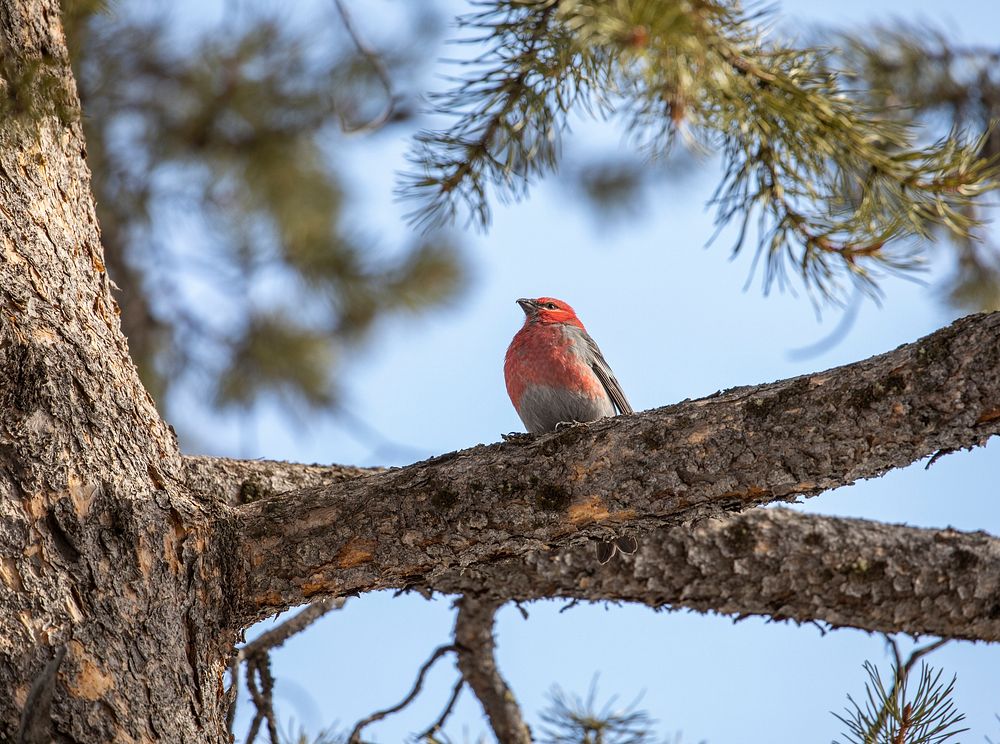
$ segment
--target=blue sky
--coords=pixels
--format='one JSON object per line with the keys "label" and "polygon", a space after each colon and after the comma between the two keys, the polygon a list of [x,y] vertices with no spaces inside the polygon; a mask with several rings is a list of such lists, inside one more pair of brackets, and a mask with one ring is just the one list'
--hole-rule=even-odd
{"label": "blue sky", "polygon": [[[332,419],[296,420],[277,408],[262,406],[251,419],[217,419],[200,414],[193,398],[173,423],[201,452],[325,463],[395,464],[496,439],[522,427],[504,393],[502,355],[522,316],[514,299],[549,294],[571,301],[602,348],[637,411],[704,395],[729,386],[769,381],[862,359],[925,335],[952,319],[934,289],[949,269],[947,246],[937,247],[924,284],[887,279],[882,308],[866,301],[847,339],[817,357],[795,360],[788,352],[816,341],[835,327],[840,315],[831,309],[818,319],[806,297],[761,293],[758,282],[744,292],[751,256],[730,260],[725,240],[705,250],[713,216],[705,206],[720,174],[710,158],[690,180],[669,181],[647,196],[642,215],[610,226],[586,212],[555,182],[540,183],[523,204],[497,208],[490,232],[467,236],[473,281],[461,299],[442,311],[386,324],[344,372],[351,410],[406,451],[383,448]],[[561,602],[532,603],[527,621],[511,607],[501,611],[498,630],[499,662],[533,724],[552,684],[582,695],[599,671],[601,692],[627,702],[639,695],[665,735],[682,730],[684,742],[796,744],[837,738],[842,730],[829,711],[843,709],[847,694],[862,694],[864,660],[888,664],[881,638],[846,629],[822,635],[817,628],[680,613],[657,613],[638,607],[579,606],[560,614]],[[336,722],[344,726],[403,697],[427,654],[449,639],[453,615],[450,600],[376,594],[353,600],[274,654],[280,711],[313,731]],[[996,473],[1000,470],[1000,441],[986,448],[944,457],[926,472],[922,464],[812,499],[797,509],[932,527],[951,526],[1000,534]],[[786,26],[823,22],[851,28],[902,17],[933,22],[970,44],[998,44],[1000,3],[854,0],[820,4],[799,0],[778,5]],[[954,642],[931,657],[932,663],[958,675],[956,701],[972,730],[962,742],[1000,741],[1000,647]],[[360,178],[359,224],[384,224],[387,242],[406,233],[392,190],[407,142],[383,138],[349,155]],[[456,676],[450,660],[436,667],[417,706],[369,731],[380,742],[397,742],[434,719]],[[466,692],[448,730],[456,741],[474,740],[486,730],[478,705]],[[621,138],[611,128],[582,126],[586,146],[618,147]],[[361,25],[376,17],[355,1]],[[184,16],[205,18],[200,4],[189,5]],[[241,696],[240,720],[245,724],[251,703]]]}

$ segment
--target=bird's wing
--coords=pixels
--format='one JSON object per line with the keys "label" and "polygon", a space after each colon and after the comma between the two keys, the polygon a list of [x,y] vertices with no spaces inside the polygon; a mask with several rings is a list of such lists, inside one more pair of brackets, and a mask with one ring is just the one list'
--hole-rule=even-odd
{"label": "bird's wing", "polygon": [[590,358],[591,367],[595,373],[620,414],[630,414],[634,412],[627,399],[625,394],[596,343],[585,331],[583,335]]}

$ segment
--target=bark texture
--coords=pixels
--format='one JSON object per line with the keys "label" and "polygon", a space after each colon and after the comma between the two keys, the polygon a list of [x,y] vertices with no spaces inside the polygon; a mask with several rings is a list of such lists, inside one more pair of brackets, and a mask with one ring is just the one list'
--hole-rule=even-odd
{"label": "bark texture", "polygon": [[234,584],[240,593],[242,621],[248,622],[316,596],[412,585],[433,585],[446,573],[478,563],[639,529],[645,531],[818,493],[903,466],[934,453],[976,446],[1000,431],[1000,313],[966,317],[924,339],[871,359],[824,372],[765,385],[735,389],[702,399],[544,435],[452,453],[404,468],[363,474],[326,486],[312,486],[238,507],[233,514]]}
{"label": "bark texture", "polygon": [[[1000,539],[985,533],[916,528],[870,521],[804,514],[788,509],[757,510],[643,533],[637,555],[597,566],[590,545],[536,552],[490,564],[458,567],[426,582],[402,581],[392,587],[453,594],[473,593],[516,602],[558,597],[586,601],[621,601],[739,615],[762,615],[799,622],[817,621],[885,633],[929,634],[971,640],[1000,641]],[[185,463],[197,490],[214,485],[216,496],[231,504],[244,503],[247,495],[261,497],[305,487],[318,487],[385,471],[187,456]]]}
{"label": "bark texture", "polygon": [[217,688],[221,663],[231,644],[232,632],[219,632],[217,619],[224,608],[216,582],[209,587],[209,536],[204,511],[182,490],[183,466],[174,438],[141,385],[130,360],[103,263],[76,100],[56,0],[0,2],[0,95],[18,104],[0,119],[0,708],[0,741],[128,742],[161,739],[202,742],[214,738],[220,721]]}
{"label": "bark texture", "polygon": [[983,533],[922,529],[862,520],[805,515],[788,509],[757,509],[727,518],[707,520],[692,526],[662,529],[643,534],[635,557],[619,558],[606,566],[595,566],[589,547],[530,554],[524,558],[456,571],[437,580],[432,589],[447,593],[473,591],[518,601],[558,597],[577,600],[635,602],[654,607],[687,608],[742,616],[755,614],[799,622],[822,621],[836,627],[845,626],[886,633],[926,634],[971,640],[1000,641],[1000,540]]}

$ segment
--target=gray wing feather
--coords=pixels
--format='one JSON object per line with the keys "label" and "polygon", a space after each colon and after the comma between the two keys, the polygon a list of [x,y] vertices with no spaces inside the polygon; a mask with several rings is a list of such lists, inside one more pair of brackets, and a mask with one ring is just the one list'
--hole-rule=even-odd
{"label": "gray wing feather", "polygon": [[600,381],[620,414],[630,414],[634,412],[617,380],[596,343],[588,334],[584,333],[584,338],[591,356],[591,366]]}

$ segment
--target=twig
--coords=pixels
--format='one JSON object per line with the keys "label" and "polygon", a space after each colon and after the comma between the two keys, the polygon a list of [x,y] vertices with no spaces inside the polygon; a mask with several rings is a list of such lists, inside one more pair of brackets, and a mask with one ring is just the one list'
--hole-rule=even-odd
{"label": "twig", "polygon": [[315,602],[284,622],[272,629],[262,634],[253,641],[245,645],[239,652],[237,662],[244,661],[254,656],[280,646],[292,636],[300,632],[327,613],[342,608],[348,600],[342,598],[329,598]]}
{"label": "twig", "polygon": [[344,25],[355,46],[358,51],[372,67],[385,91],[387,99],[386,106],[380,114],[369,122],[357,125],[350,125],[344,116],[340,117],[343,130],[348,133],[377,130],[386,124],[395,114],[397,102],[397,98],[393,90],[393,85],[387,69],[381,57],[364,39],[358,31],[350,14],[342,0],[333,0]]}
{"label": "twig", "polygon": [[957,451],[955,448],[942,448],[935,452],[930,459],[926,465],[924,470],[928,470],[938,459],[948,454],[951,454]]}
{"label": "twig", "polygon": [[[270,657],[266,652],[253,656],[247,663],[247,684],[256,708],[255,714],[245,744],[253,744],[258,734],[261,723],[266,719],[271,744],[279,744],[279,739],[273,705],[273,695],[274,679],[270,669]],[[260,689],[257,684],[257,677],[260,681]]]}
{"label": "twig", "polygon": [[398,704],[390,708],[376,712],[358,722],[348,738],[349,744],[361,744],[360,733],[362,729],[371,724],[403,709],[419,694],[425,677],[430,668],[435,664],[437,660],[446,654],[457,650],[455,645],[439,646],[420,669],[413,687],[407,696]]}
{"label": "twig", "polygon": [[234,650],[229,663],[230,685],[225,692],[228,706],[227,710],[226,719],[227,729],[230,735],[230,741],[235,741],[235,736],[234,727],[239,688],[239,657],[238,652]]}
{"label": "twig", "polygon": [[466,594],[458,602],[458,611],[455,628],[455,639],[458,650],[458,666],[465,680],[478,698],[486,713],[497,739],[505,744],[532,744],[530,730],[524,720],[514,694],[498,671],[495,658],[495,644],[493,633],[495,613],[504,602],[496,599],[479,598]]}
{"label": "twig", "polygon": [[899,728],[893,740],[892,744],[906,744],[906,736],[912,725],[912,714],[913,712],[911,704],[905,704],[903,710]]}
{"label": "twig", "polygon": [[329,598],[314,603],[279,625],[247,644],[235,654],[230,664],[231,685],[227,693],[231,700],[226,722],[232,735],[235,718],[236,700],[239,682],[239,664],[245,661],[247,686],[256,710],[246,740],[246,744],[253,744],[259,732],[260,726],[266,719],[271,743],[275,744],[279,742],[276,717],[273,707],[273,689],[275,681],[270,668],[270,651],[280,646],[292,636],[300,632],[327,613],[342,608],[346,602],[346,598]]}
{"label": "twig", "polygon": [[269,718],[274,716],[273,708],[269,699],[265,699],[258,687],[257,682],[255,665],[248,664],[246,677],[248,689],[255,706],[255,714],[246,738],[246,744],[254,744],[262,722],[265,717]]}
{"label": "twig", "polygon": [[579,600],[574,598],[560,609],[559,612],[560,614],[569,610],[580,604]]}
{"label": "twig", "polygon": [[909,674],[913,667],[920,659],[938,649],[947,643],[949,639],[943,638],[919,648],[913,650],[905,663],[901,659],[901,655],[897,642],[893,639],[886,637],[889,644],[893,652],[898,677],[898,670],[903,669],[903,679]]}
{"label": "twig", "polygon": [[452,711],[457,701],[464,686],[465,682],[464,678],[459,678],[454,687],[449,700],[439,718],[429,727],[417,736],[418,741],[430,738],[433,734],[441,729]]}
{"label": "twig", "polygon": [[270,665],[270,655],[263,655],[255,665],[261,679],[263,695],[267,702],[271,713],[267,717],[268,731],[271,744],[280,744],[276,722],[276,717],[273,713],[273,696],[274,680]]}

